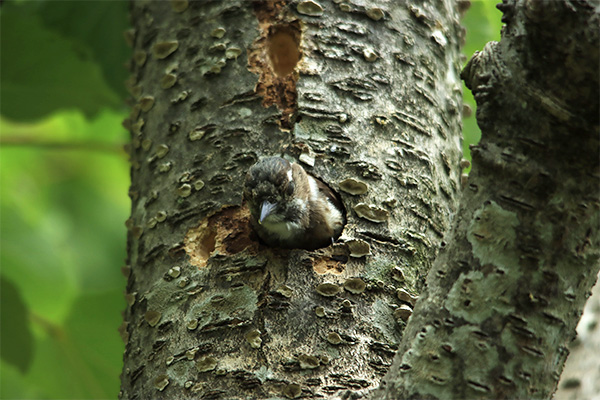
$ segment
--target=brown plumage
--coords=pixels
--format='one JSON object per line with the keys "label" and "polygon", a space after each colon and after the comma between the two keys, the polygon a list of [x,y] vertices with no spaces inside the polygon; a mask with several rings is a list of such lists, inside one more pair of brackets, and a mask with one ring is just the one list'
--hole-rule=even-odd
{"label": "brown plumage", "polygon": [[254,229],[263,242],[272,247],[314,249],[331,244],[341,233],[344,223],[343,207],[335,194],[326,184],[310,175],[299,165],[278,157],[270,157],[259,161],[250,168],[246,176],[244,187],[244,195],[251,213],[251,221]]}

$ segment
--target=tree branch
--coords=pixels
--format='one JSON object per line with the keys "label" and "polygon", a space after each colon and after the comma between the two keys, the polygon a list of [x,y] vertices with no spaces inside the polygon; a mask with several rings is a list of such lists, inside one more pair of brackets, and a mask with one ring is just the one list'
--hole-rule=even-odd
{"label": "tree branch", "polygon": [[499,5],[506,23],[501,43],[491,42],[469,62],[462,75],[478,104],[477,117],[483,140],[473,148],[473,168],[453,228],[428,277],[427,285],[404,332],[403,339],[391,369],[384,379],[376,398],[549,398],[555,389],[589,291],[596,279],[600,249],[600,206],[597,195],[600,184],[598,118],[598,30],[599,16],[593,5],[587,2],[506,0]]}
{"label": "tree branch", "polygon": [[17,147],[39,148],[59,150],[78,150],[113,153],[124,153],[124,144],[120,143],[109,143],[97,141],[56,141],[44,139],[32,136],[13,136],[9,137],[0,137],[0,148]]}

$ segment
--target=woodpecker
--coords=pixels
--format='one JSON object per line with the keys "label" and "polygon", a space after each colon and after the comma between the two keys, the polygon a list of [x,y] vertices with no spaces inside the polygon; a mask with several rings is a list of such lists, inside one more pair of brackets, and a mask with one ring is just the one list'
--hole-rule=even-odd
{"label": "woodpecker", "polygon": [[250,168],[246,175],[243,193],[251,214],[251,224],[262,241],[271,247],[314,249],[327,246],[339,237],[345,222],[342,204],[334,192],[323,182],[307,173],[299,164],[293,163],[279,157],[268,157],[259,161]]}

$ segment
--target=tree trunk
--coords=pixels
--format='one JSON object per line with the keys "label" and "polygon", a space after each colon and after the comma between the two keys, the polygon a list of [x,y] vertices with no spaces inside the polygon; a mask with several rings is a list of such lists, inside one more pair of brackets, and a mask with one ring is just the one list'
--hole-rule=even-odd
{"label": "tree trunk", "polygon": [[598,194],[600,182],[598,62],[600,45],[598,7],[591,2],[506,0],[499,6],[506,22],[501,43],[490,43],[470,61],[463,72],[466,83],[472,89],[478,104],[477,118],[482,131],[482,140],[473,150],[473,167],[448,244],[437,259],[427,281],[427,285],[405,330],[398,354],[377,398],[395,399],[404,398],[550,398],[556,387],[577,323],[598,272],[600,209]]}
{"label": "tree trunk", "polygon": [[[136,102],[127,124],[132,130],[132,215],[128,222],[127,308],[122,333],[126,342],[121,399],[180,398],[360,397],[377,386],[391,363],[406,321],[458,203],[460,167],[460,120],[459,39],[462,33],[453,1],[364,3],[302,0],[293,2],[199,1],[174,0],[170,2],[134,1],[131,11],[135,30],[127,34],[134,47],[132,78],[127,84]],[[316,251],[273,249],[260,244],[250,230],[241,194],[245,171],[262,156],[279,155],[298,162],[340,194],[346,209],[347,224],[337,244]]]}

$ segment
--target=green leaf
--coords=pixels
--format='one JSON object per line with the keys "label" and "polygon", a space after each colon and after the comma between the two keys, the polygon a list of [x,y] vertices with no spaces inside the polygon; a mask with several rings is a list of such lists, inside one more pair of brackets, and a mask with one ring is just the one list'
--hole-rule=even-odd
{"label": "green leaf", "polygon": [[129,3],[125,1],[113,1],[89,0],[87,1],[47,1],[41,2],[38,14],[46,27],[61,34],[90,51],[92,58],[101,68],[105,79],[115,93],[118,93],[121,98],[125,98],[126,94],[124,83],[128,76],[128,72],[123,65],[131,55],[131,50],[126,44],[122,33],[131,26],[127,20]]}
{"label": "green leaf", "polygon": [[120,271],[125,256],[126,232],[124,222],[131,204],[127,196],[129,177],[126,154],[118,148],[107,151],[110,147],[100,146],[97,151],[36,147],[34,141],[85,142],[93,138],[94,143],[104,144],[123,142],[127,135],[119,123],[125,115],[105,110],[92,120],[87,120],[80,112],[61,112],[36,124],[7,122],[0,117],[0,130],[4,138],[30,136],[33,146],[7,146],[0,148],[0,213],[2,220],[0,227],[0,262],[3,274],[17,284],[29,308],[35,352],[29,371],[24,376],[12,365],[2,359],[2,383],[0,387],[0,398],[21,399],[101,399],[116,398],[119,390],[119,375],[122,365],[123,344],[117,330],[122,320],[120,313],[126,307],[122,294],[126,282]]}
{"label": "green leaf", "polygon": [[120,103],[119,97],[107,85],[97,64],[85,58],[85,52],[77,52],[73,42],[44,27],[38,17],[29,14],[27,4],[19,5],[8,3],[1,8],[0,43],[1,52],[0,65],[2,72],[0,76],[0,96],[2,100],[2,115],[17,120],[29,120],[38,119],[61,108],[78,108],[88,116],[92,116],[104,107],[118,107]]}
{"label": "green leaf", "polygon": [[[125,256],[125,232],[124,222],[128,215],[129,201],[127,195],[128,171],[125,153],[48,150],[35,147],[8,147],[1,149],[0,166],[0,209],[2,216],[0,227],[1,247],[0,260],[4,274],[18,283],[27,302],[34,312],[57,324],[61,324],[69,311],[78,290],[103,290],[123,283],[119,270]],[[12,124],[0,121],[3,137],[8,138],[26,133],[43,138],[71,138],[80,141],[88,137],[101,137],[103,142],[115,142],[126,135],[119,123],[123,114],[103,113],[90,123],[78,113],[62,113],[36,125]]]}
{"label": "green leaf", "polygon": [[0,399],[117,399],[119,389],[119,375],[121,371],[124,345],[118,334],[117,329],[122,320],[120,313],[124,306],[120,287],[110,291],[98,293],[85,293],[77,298],[70,316],[63,324],[57,325],[43,319],[43,316],[36,316],[34,320],[37,326],[35,358],[27,375],[20,375],[9,365],[2,363],[2,384],[0,388]]}
{"label": "green leaf", "polygon": [[114,399],[118,397],[119,377],[122,361],[123,343],[119,336],[117,329],[122,320],[120,312],[125,307],[120,290],[116,289],[108,292],[84,294],[77,298],[72,313],[64,324],[56,326],[50,325],[46,327],[46,333],[39,341],[39,351],[27,380],[30,385],[35,384],[44,395],[40,398],[71,399]]}
{"label": "green leaf", "polygon": [[33,340],[28,321],[29,312],[22,298],[18,289],[12,282],[2,275],[0,275],[0,303],[1,307],[0,320],[0,332],[2,340],[0,342],[0,353],[2,360],[17,367],[22,374],[26,373],[30,366],[33,354]]}

